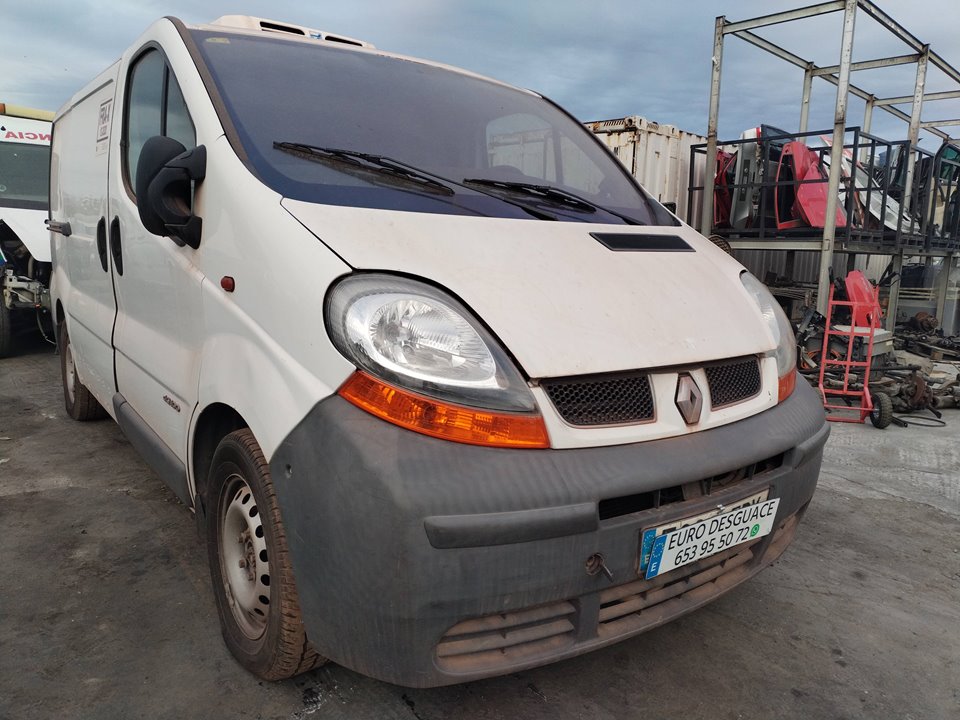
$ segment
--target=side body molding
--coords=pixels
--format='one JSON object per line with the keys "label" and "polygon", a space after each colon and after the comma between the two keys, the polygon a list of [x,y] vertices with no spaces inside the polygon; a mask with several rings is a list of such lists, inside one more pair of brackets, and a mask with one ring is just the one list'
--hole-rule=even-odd
{"label": "side body molding", "polygon": [[121,393],[116,393],[113,397],[114,414],[121,429],[139,454],[185,506],[192,507],[192,499],[188,488],[186,468],[180,460],[129,404]]}

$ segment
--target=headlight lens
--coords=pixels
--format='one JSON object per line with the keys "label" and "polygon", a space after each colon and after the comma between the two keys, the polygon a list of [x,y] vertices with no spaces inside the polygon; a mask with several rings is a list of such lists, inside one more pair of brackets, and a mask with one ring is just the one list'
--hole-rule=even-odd
{"label": "headlight lens", "polygon": [[[776,359],[779,378],[793,378],[796,368],[796,340],[788,318],[779,304],[764,284],[748,272],[743,272],[740,276],[741,281],[756,303],[776,342],[776,347],[772,353]],[[780,400],[785,399],[782,392]]]}
{"label": "headlight lens", "polygon": [[482,408],[515,412],[530,412],[536,409],[533,397],[523,378],[490,334],[460,303],[432,286],[409,279],[378,274],[348,276],[332,289],[327,297],[325,318],[331,339],[342,354],[371,375],[427,396]]}

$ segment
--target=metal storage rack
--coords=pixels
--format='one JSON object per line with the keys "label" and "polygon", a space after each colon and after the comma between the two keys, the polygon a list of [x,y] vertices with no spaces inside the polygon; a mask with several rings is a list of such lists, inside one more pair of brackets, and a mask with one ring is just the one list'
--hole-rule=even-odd
{"label": "metal storage rack", "polygon": [[[837,86],[833,129],[826,132],[833,138],[824,154],[830,159],[824,227],[799,229],[787,232],[761,227],[750,233],[721,231],[733,249],[783,250],[788,253],[787,268],[792,266],[792,255],[799,250],[820,253],[817,299],[818,310],[825,314],[829,299],[830,275],[834,252],[893,255],[894,270],[900,272],[905,256],[944,257],[944,270],[937,291],[937,308],[942,310],[947,297],[950,270],[960,254],[960,232],[945,232],[942,227],[935,233],[921,206],[919,215],[903,213],[925,201],[915,177],[918,164],[930,172],[939,159],[923,160],[933,154],[917,146],[921,128],[946,141],[952,138],[943,128],[960,125],[960,119],[922,121],[923,103],[960,97],[960,72],[869,0],[836,0],[736,22],[718,16],[715,28],[707,142],[691,151],[705,153],[707,171],[703,186],[690,187],[690,208],[694,192],[703,192],[701,217],[687,219],[706,235],[714,234],[714,174],[719,146],[741,142],[718,143],[718,124],[723,45],[727,36],[737,37],[805,71],[798,132],[788,137],[799,139],[819,134],[807,130],[812,81],[819,77]],[[836,209],[843,202],[849,215],[857,194],[871,189],[858,186],[855,179],[842,188],[842,158],[845,150],[858,160],[874,163],[882,147],[901,146],[906,154],[901,203],[903,215],[892,233],[881,224],[880,232],[854,228],[848,223],[837,232]],[[821,67],[753,33],[756,29],[833,13],[842,13],[843,23],[840,57],[837,65]],[[912,53],[853,63],[854,29],[860,11],[912,49]],[[915,64],[916,78],[913,95],[881,98],[851,83],[851,72]],[[874,109],[881,109],[908,124],[907,139],[891,143],[869,134]],[[942,92],[925,92],[927,69],[932,65],[942,71],[956,88]],[[847,127],[847,104],[850,93],[866,101],[863,122],[859,127]],[[887,325],[891,330],[896,317],[899,287],[896,283],[890,289],[887,312]],[[909,114],[896,106],[909,105]]]}

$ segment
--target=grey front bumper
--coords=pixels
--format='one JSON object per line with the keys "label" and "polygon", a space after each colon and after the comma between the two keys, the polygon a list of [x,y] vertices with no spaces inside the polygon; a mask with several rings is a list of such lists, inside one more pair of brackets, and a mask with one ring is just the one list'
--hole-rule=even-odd
{"label": "grey front bumper", "polygon": [[[319,403],[286,439],[270,462],[285,527],[307,633],[320,653],[341,664],[380,679],[408,686],[444,685],[519,670],[584,652],[635,634],[702,605],[772,562],[786,547],[815,488],[828,431],[818,396],[802,381],[790,398],[772,409],[733,424],[685,436],[629,445],[569,450],[510,450],[470,446],[425,437],[383,422],[334,396]],[[637,575],[639,537],[642,529],[707,510],[765,488],[780,501],[774,534],[646,582]],[[598,502],[710,478],[776,456],[779,466],[699,498],[600,520]],[[585,572],[586,559],[601,552],[614,579]]]}

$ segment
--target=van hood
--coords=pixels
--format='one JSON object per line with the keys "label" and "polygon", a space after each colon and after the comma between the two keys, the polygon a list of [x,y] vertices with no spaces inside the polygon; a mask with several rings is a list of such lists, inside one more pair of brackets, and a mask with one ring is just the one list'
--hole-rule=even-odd
{"label": "van hood", "polygon": [[[401,273],[423,278],[454,293],[494,332],[530,378],[555,377],[690,364],[769,351],[774,347],[773,337],[739,279],[742,266],[689,227],[647,227],[430,214],[322,205],[284,199],[281,205],[346,262],[356,269]],[[591,236],[591,232],[652,237],[652,246],[662,237],[680,237],[693,251],[616,251]]]}
{"label": "van hood", "polygon": [[50,234],[43,222],[49,213],[45,210],[14,208],[0,206],[0,220],[8,226],[18,237],[36,261],[51,262]]}

